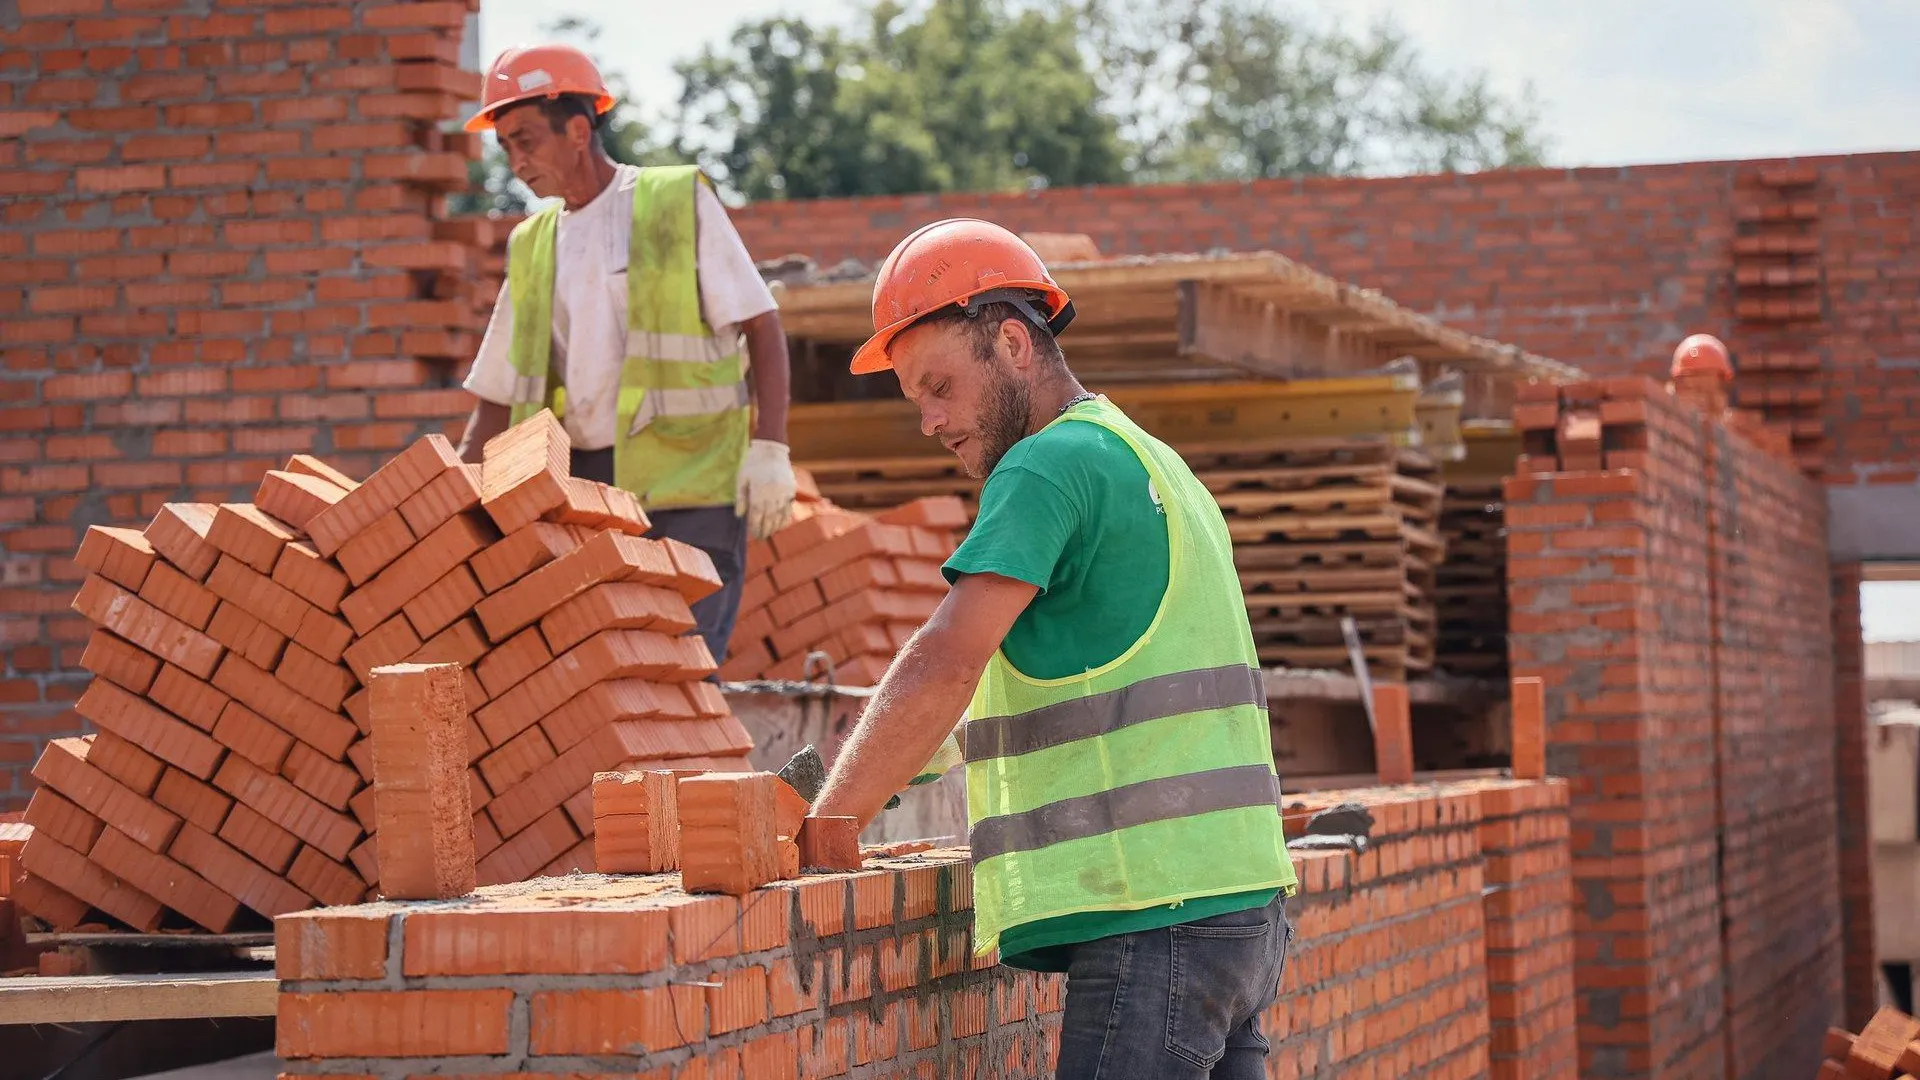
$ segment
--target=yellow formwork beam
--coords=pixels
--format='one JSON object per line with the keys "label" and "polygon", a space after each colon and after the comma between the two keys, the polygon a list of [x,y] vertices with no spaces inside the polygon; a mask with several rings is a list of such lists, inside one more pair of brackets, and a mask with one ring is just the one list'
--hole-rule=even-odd
{"label": "yellow formwork beam", "polygon": [[[1246,438],[1385,437],[1401,445],[1421,444],[1417,377],[1409,374],[1288,382],[1254,381],[1222,383],[1139,384],[1113,387],[1107,395],[1146,430],[1172,445]],[[856,402],[801,403],[791,406],[789,432],[794,459],[799,462],[942,455],[947,452],[934,440],[921,435],[918,410],[905,400]]]}

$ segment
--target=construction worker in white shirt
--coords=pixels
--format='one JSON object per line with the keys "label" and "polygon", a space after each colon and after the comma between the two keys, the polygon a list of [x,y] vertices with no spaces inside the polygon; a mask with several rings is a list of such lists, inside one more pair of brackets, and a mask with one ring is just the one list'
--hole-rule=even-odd
{"label": "construction worker in white shirt", "polygon": [[615,163],[602,148],[597,130],[615,101],[588,56],[563,44],[508,48],[485,76],[482,107],[466,129],[495,131],[515,175],[539,197],[559,200],[528,217],[510,235],[507,276],[465,387],[479,399],[461,444],[462,458],[474,461],[489,438],[547,407],[555,410],[572,441],[572,474],[620,486],[641,498],[658,536],[680,539],[709,553],[725,587],[692,606],[698,627],[717,663],[723,662],[738,607],[747,541],[768,536],[789,520],[796,487],[786,439],[790,363],[776,304],[707,178],[695,166],[637,167]]}

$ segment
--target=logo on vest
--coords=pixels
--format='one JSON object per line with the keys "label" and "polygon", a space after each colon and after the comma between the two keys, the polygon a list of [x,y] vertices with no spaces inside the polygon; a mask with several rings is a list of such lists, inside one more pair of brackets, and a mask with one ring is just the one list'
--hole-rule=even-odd
{"label": "logo on vest", "polygon": [[1165,512],[1164,505],[1153,480],[1150,476],[1147,482],[1148,493],[1156,512],[1164,516]]}

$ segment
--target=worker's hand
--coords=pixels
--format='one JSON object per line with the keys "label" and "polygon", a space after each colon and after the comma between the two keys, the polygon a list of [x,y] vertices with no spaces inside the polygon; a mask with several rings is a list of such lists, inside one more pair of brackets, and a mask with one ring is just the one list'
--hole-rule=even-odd
{"label": "worker's hand", "polygon": [[739,475],[736,502],[736,513],[746,518],[750,539],[764,539],[780,529],[789,521],[796,492],[796,483],[787,445],[771,440],[753,439]]}

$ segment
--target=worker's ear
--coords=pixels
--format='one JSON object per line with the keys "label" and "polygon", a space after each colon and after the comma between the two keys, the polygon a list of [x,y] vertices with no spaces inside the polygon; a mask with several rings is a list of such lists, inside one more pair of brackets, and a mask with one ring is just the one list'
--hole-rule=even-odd
{"label": "worker's ear", "polygon": [[568,141],[578,149],[583,150],[590,148],[597,134],[592,121],[585,117],[575,114],[568,118],[566,126]]}
{"label": "worker's ear", "polygon": [[1031,332],[1023,320],[1016,318],[1007,318],[1000,325],[999,343],[1004,350],[1009,362],[1015,369],[1024,371],[1033,366],[1035,355]]}

